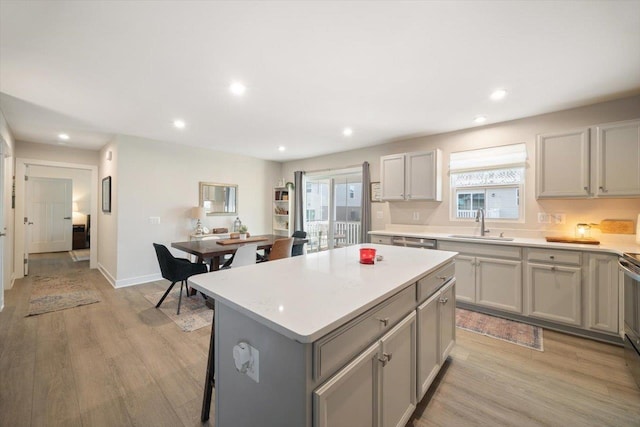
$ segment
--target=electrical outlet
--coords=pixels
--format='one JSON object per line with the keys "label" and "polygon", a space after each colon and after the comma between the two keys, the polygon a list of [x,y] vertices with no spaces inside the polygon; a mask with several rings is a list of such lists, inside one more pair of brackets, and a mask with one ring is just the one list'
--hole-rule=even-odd
{"label": "electrical outlet", "polygon": [[551,222],[551,216],[548,214],[547,213],[539,212],[538,215],[538,223],[541,224],[550,224]]}
{"label": "electrical outlet", "polygon": [[155,225],[161,224],[160,223],[160,217],[149,217],[149,223]]}
{"label": "electrical outlet", "polygon": [[419,220],[420,218],[420,213],[416,211],[417,212],[413,212],[413,220]]}
{"label": "electrical outlet", "polygon": [[565,224],[566,222],[566,214],[562,213],[557,213],[552,215],[553,217],[553,223],[556,224]]}

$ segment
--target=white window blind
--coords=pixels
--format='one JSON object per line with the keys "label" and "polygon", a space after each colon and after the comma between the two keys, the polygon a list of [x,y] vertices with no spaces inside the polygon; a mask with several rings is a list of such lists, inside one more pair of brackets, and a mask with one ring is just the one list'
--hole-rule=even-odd
{"label": "white window blind", "polygon": [[523,143],[473,150],[451,153],[450,160],[450,172],[455,173],[459,173],[465,171],[473,171],[495,169],[502,169],[518,167],[524,167],[527,158],[526,151],[526,147],[524,143]]}

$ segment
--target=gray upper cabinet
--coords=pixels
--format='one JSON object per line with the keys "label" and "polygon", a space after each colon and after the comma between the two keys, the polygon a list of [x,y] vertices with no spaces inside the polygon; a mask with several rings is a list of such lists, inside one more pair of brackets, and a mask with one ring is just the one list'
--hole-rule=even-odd
{"label": "gray upper cabinet", "polygon": [[640,120],[629,121],[599,125],[596,129],[597,138],[596,142],[597,176],[597,186],[594,193],[599,197],[615,197],[640,196]]}
{"label": "gray upper cabinet", "polygon": [[536,198],[561,198],[588,197],[590,193],[590,179],[589,168],[590,151],[589,128],[585,128],[572,131],[552,134],[538,135],[536,143]]}
{"label": "gray upper cabinet", "polygon": [[442,158],[441,150],[432,150],[432,151],[397,154],[381,157],[380,162],[381,171],[382,199],[386,201],[407,200],[423,200],[442,201],[442,172],[441,168]]}
{"label": "gray upper cabinet", "polygon": [[[559,133],[538,135],[536,143],[536,198],[640,197],[640,120],[626,121],[599,125],[594,127]],[[591,138],[595,140],[595,144],[590,143]]]}

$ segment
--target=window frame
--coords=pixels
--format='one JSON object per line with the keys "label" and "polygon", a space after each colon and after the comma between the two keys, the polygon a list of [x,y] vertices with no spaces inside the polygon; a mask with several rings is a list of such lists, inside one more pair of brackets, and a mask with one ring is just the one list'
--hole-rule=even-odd
{"label": "window frame", "polygon": [[453,185],[453,173],[451,174],[450,185],[450,195],[451,199],[450,208],[450,220],[455,221],[466,222],[475,221],[475,215],[471,218],[460,218],[457,216],[458,204],[457,192],[460,190],[467,191],[472,194],[481,190],[483,190],[485,195],[485,208],[486,210],[487,191],[496,188],[518,188],[518,218],[485,218],[491,222],[514,223],[525,223],[525,210],[524,206],[525,202],[524,198],[525,184],[525,174],[526,170],[523,170],[523,181],[519,183],[505,184],[497,184],[466,186],[461,186],[457,187]]}

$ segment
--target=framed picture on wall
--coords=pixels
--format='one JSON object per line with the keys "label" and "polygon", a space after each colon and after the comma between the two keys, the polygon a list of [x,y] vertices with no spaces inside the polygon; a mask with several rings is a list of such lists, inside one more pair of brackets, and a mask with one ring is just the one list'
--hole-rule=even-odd
{"label": "framed picture on wall", "polygon": [[380,202],[382,201],[381,196],[381,186],[380,182],[371,182],[371,202]]}
{"label": "framed picture on wall", "polygon": [[107,176],[102,181],[102,212],[111,212],[111,176]]}

